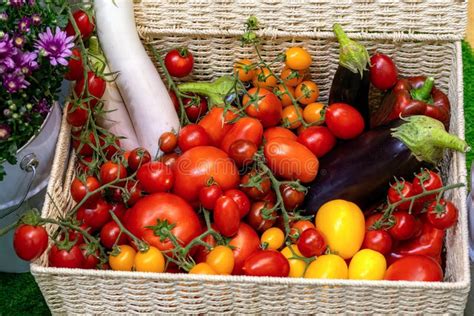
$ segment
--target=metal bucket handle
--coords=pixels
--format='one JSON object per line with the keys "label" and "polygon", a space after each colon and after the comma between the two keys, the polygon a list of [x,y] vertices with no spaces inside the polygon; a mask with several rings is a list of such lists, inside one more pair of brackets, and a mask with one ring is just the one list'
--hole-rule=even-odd
{"label": "metal bucket handle", "polygon": [[26,199],[31,188],[33,182],[36,176],[37,168],[39,164],[39,162],[35,154],[31,153],[26,155],[21,159],[20,166],[21,170],[25,171],[28,173],[32,173],[31,179],[30,180],[27,186],[27,188],[22,198],[17,206],[9,211],[2,215],[0,215],[0,219],[2,219],[6,217],[20,208],[23,204]]}

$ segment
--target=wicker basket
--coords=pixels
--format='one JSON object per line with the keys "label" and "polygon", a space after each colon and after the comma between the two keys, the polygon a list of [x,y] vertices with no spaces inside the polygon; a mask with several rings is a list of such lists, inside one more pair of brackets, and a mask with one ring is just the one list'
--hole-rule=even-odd
{"label": "wicker basket", "polygon": [[[447,92],[452,105],[451,132],[464,137],[461,47],[459,41],[463,36],[466,22],[466,1],[356,1],[250,0],[188,1],[184,0],[162,1],[144,0],[136,4],[136,15],[139,31],[144,40],[163,50],[186,44],[195,55],[194,79],[208,80],[230,72],[234,59],[251,55],[251,50],[240,47],[238,38],[247,15],[256,14],[264,28],[262,34],[265,38],[262,48],[264,58],[271,58],[288,46],[297,43],[306,47],[313,56],[311,74],[320,87],[323,102],[327,100],[331,79],[337,67],[338,46],[331,32],[333,22],[340,22],[353,38],[358,38],[372,53],[375,49],[393,56],[402,75],[414,75],[422,73],[434,76],[440,89]],[[48,268],[46,254],[30,267],[50,308],[53,313],[240,313],[245,314],[268,313],[429,313],[463,313],[470,286],[467,233],[466,189],[462,188],[448,193],[460,210],[459,223],[447,233],[446,242],[447,248],[445,282],[437,283],[335,280],[309,280],[305,279],[141,273]],[[68,189],[73,175],[74,158],[70,150],[70,129],[64,119],[48,190],[50,197],[45,201],[43,216],[58,216],[58,209],[64,211],[73,206]],[[443,170],[449,182],[467,182],[464,154],[455,153],[446,157]]]}

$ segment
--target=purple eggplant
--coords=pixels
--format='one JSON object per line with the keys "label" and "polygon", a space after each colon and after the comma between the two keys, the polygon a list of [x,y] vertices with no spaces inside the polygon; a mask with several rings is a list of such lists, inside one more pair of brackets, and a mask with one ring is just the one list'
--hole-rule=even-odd
{"label": "purple eggplant", "polygon": [[424,165],[436,165],[442,158],[444,149],[451,149],[463,152],[470,150],[468,144],[463,140],[445,131],[444,125],[440,122],[427,116],[413,116],[402,120],[395,121],[388,125],[365,132],[355,139],[340,144],[320,160],[320,167],[318,175],[310,187],[305,200],[304,214],[309,215],[314,215],[324,203],[336,199],[344,199],[355,203],[363,210],[372,206],[385,198],[390,181],[395,177],[411,178]]}

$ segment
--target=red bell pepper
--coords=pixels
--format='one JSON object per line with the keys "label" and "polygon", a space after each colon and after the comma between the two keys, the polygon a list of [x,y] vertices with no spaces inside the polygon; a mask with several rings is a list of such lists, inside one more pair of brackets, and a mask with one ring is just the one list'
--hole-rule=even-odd
{"label": "red bell pepper", "polygon": [[381,105],[371,117],[371,128],[383,125],[400,117],[404,117],[414,115],[426,115],[441,121],[448,129],[450,116],[450,104],[449,100],[445,94],[434,86],[434,79],[431,77],[418,76],[414,77],[400,79],[389,94],[384,98]]}

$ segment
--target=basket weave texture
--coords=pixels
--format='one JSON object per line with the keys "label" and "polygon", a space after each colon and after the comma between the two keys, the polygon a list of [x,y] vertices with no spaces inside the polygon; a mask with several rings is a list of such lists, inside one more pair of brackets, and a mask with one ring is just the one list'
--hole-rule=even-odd
{"label": "basket weave texture", "polygon": [[[253,14],[261,20],[263,41],[261,50],[264,58],[270,60],[287,47],[297,44],[306,47],[313,57],[311,75],[321,89],[321,102],[326,102],[332,78],[337,67],[338,45],[330,31],[333,22],[340,22],[352,37],[359,38],[372,54],[376,49],[393,57],[402,76],[423,74],[434,76],[438,86],[448,94],[452,108],[450,131],[463,138],[464,134],[461,47],[458,41],[462,36],[466,22],[465,1],[356,1],[284,1],[272,0],[250,1],[187,1],[183,0],[167,1],[143,0],[135,5],[138,30],[144,42],[154,44],[161,52],[182,45],[188,46],[195,56],[195,67],[192,79],[208,80],[230,73],[235,59],[254,57],[251,49],[241,47],[238,37],[246,16]],[[233,313],[244,314],[267,313],[348,313],[367,314],[373,313],[430,314],[447,313],[462,314],[470,287],[467,234],[466,188],[452,190],[448,195],[460,209],[459,223],[448,232],[446,239],[446,259],[445,282],[440,283],[300,279],[186,275],[48,268],[46,254],[31,266],[31,270],[52,312],[56,314],[71,313]],[[48,191],[42,215],[55,217],[74,206],[69,190],[74,173],[75,158],[70,149],[70,127],[63,119]],[[442,167],[448,183],[467,182],[464,154],[454,153],[446,156]]]}

